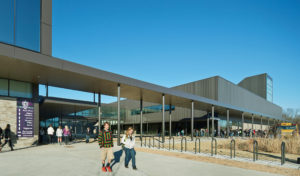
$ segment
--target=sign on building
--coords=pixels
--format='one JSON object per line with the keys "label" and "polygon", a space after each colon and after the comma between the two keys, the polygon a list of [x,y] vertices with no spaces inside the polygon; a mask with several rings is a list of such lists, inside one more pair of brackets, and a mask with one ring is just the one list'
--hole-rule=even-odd
{"label": "sign on building", "polygon": [[34,103],[29,99],[18,99],[17,102],[17,136],[20,137],[34,137]]}

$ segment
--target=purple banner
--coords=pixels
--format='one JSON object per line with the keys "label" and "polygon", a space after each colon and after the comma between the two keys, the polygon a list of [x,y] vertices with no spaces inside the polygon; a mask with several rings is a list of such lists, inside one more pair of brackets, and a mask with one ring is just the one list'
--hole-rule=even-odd
{"label": "purple banner", "polygon": [[17,102],[17,133],[18,137],[34,137],[34,106],[33,102],[29,99],[18,99]]}

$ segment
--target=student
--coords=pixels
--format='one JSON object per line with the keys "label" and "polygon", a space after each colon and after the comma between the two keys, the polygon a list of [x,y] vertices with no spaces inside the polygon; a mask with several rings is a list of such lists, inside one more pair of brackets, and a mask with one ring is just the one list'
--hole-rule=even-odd
{"label": "student", "polygon": [[63,131],[61,126],[60,125],[56,131],[56,134],[57,138],[58,142],[57,140],[58,144],[60,144],[61,146],[62,142],[62,137]]}
{"label": "student", "polygon": [[122,138],[122,142],[120,143],[124,144],[125,156],[125,168],[128,168],[128,165],[131,158],[132,160],[132,166],[134,170],[137,170],[136,166],[136,162],[135,157],[136,153],[134,149],[135,141],[135,136],[133,134],[133,128],[131,127],[129,127],[126,132],[126,133]]}
{"label": "student", "polygon": [[49,140],[49,144],[52,144],[53,142],[54,128],[53,130],[52,124],[50,124],[47,130],[47,132]]}
{"label": "student", "polygon": [[89,143],[90,136],[91,132],[90,128],[88,127],[86,131],[86,143]]}
{"label": "student", "polygon": [[1,151],[1,143],[2,145],[1,141],[3,138],[3,131],[1,127],[0,128],[0,153]]}
{"label": "student", "polygon": [[43,138],[45,134],[45,132],[43,128],[41,126],[39,133],[40,137],[39,135],[40,139],[39,137],[40,144],[42,144],[44,139]]}
{"label": "student", "polygon": [[[113,140],[112,131],[108,128],[110,128],[110,126],[108,122],[105,122],[104,125],[104,130],[99,132],[98,140],[101,152],[102,167],[102,171],[105,172],[112,172],[112,170],[110,166],[111,162],[114,158],[113,149]],[[106,158],[108,161],[106,167],[105,166],[105,162]]]}
{"label": "student", "polygon": [[67,125],[65,125],[65,127],[63,131],[64,141],[65,139],[65,145],[68,145],[69,141],[69,138],[71,134],[69,129]]}
{"label": "student", "polygon": [[11,136],[10,124],[7,124],[7,125],[4,131],[4,135],[5,141],[3,145],[0,147],[2,148],[8,143],[11,149],[12,152],[14,150],[13,147],[11,139],[12,135]]}

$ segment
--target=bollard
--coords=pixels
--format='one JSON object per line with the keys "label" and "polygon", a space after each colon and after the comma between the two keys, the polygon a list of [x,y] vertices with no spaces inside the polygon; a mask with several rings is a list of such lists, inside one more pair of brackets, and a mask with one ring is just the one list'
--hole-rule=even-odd
{"label": "bollard", "polygon": [[159,135],[158,144],[158,149],[160,149],[160,141],[161,137]]}
{"label": "bollard", "polygon": [[281,147],[281,164],[282,166],[285,162],[285,142],[282,142]]}
{"label": "bollard", "polygon": [[253,142],[253,161],[256,162],[254,161],[258,160],[258,143],[255,139]]}
{"label": "bollard", "polygon": [[185,140],[185,153],[187,149],[187,142],[186,137],[182,137],[181,142],[181,153],[183,150],[183,140]]}
{"label": "bollard", "polygon": [[213,142],[215,142],[215,155],[217,155],[217,140],[213,137],[212,136],[211,149],[211,156],[213,156],[213,146],[214,148]]}
{"label": "bollard", "polygon": [[197,152],[197,141],[199,141],[199,145],[198,149],[199,151],[198,152],[200,153],[200,138],[196,138],[195,141],[195,155]]}
{"label": "bollard", "polygon": [[144,145],[146,148],[147,144],[146,146],[147,139],[147,136],[144,136],[144,141],[145,141]]}
{"label": "bollard", "polygon": [[236,154],[235,144],[236,144],[235,140],[233,139],[232,138],[230,145],[230,156],[232,159],[232,143],[233,145],[234,153],[233,158],[235,158]]}
{"label": "bollard", "polygon": [[142,140],[143,141],[142,137],[143,138],[144,137],[140,136],[141,148],[143,144]]}
{"label": "bollard", "polygon": [[173,140],[173,151],[174,149],[174,137],[172,135],[169,139],[169,151],[171,147],[170,142],[172,138]]}
{"label": "bollard", "polygon": [[150,149],[151,146],[151,136],[149,136],[149,144],[148,145]]}

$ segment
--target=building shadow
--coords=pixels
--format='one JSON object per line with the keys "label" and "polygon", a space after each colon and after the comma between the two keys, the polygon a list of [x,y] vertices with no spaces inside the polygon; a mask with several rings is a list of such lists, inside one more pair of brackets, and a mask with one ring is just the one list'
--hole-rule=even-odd
{"label": "building shadow", "polygon": [[111,166],[113,169],[113,166],[117,163],[119,163],[123,153],[123,149],[119,149],[121,150],[114,152],[114,158],[113,162]]}

